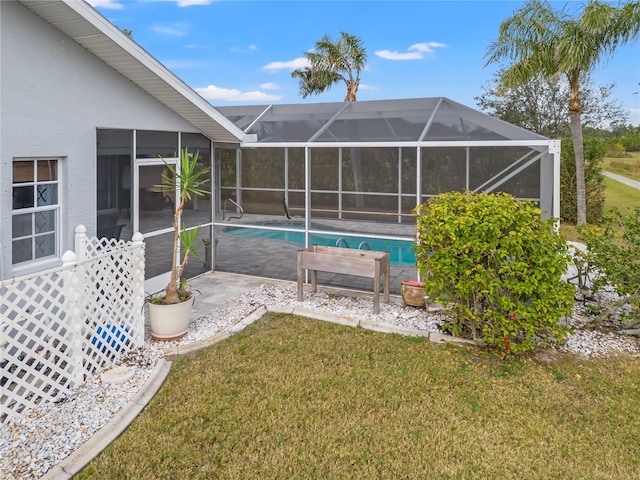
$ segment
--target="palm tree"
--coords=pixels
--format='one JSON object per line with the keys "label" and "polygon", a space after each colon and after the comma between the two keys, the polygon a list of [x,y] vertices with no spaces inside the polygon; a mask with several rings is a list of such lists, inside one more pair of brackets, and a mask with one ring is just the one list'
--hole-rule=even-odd
{"label": "palm tree", "polygon": [[360,71],[365,67],[367,58],[366,51],[360,38],[345,32],[340,32],[340,38],[334,43],[326,33],[321,40],[316,42],[314,51],[304,53],[309,65],[291,72],[291,77],[299,79],[299,91],[304,99],[312,94],[319,94],[328,90],[336,83],[343,81],[347,89],[346,101],[355,101],[360,81]]}
{"label": "palm tree", "polygon": [[507,59],[513,63],[502,73],[500,84],[503,89],[509,89],[523,84],[539,75],[549,78],[565,75],[570,87],[569,109],[571,134],[575,151],[577,203],[577,225],[586,223],[586,196],[585,192],[583,138],[581,119],[582,104],[580,97],[581,78],[613,55],[618,48],[637,39],[640,31],[640,1],[631,2],[617,7],[598,1],[590,1],[576,18],[562,11],[556,12],[547,0],[531,0],[500,24],[499,38],[489,46],[487,53],[487,65]]}
{"label": "palm tree", "polygon": [[[318,94],[327,91],[336,83],[343,81],[347,89],[345,101],[356,101],[356,95],[360,82],[360,71],[365,67],[367,58],[366,51],[360,38],[345,32],[340,32],[340,38],[334,42],[325,34],[322,39],[315,44],[315,51],[304,53],[309,65],[291,72],[292,78],[298,78],[300,95],[305,98],[312,94]],[[356,192],[362,192],[362,182],[361,151],[357,148],[352,148],[350,157],[354,179],[354,188]],[[364,208],[364,196],[360,193],[355,195],[356,208]]]}

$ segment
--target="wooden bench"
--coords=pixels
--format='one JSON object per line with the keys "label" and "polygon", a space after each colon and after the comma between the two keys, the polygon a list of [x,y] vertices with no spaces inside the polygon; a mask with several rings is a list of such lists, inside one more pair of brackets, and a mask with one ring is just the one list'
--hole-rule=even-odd
{"label": "wooden bench", "polygon": [[313,293],[317,292],[317,271],[332,273],[352,275],[373,278],[374,282],[374,313],[379,314],[380,276],[384,273],[384,303],[389,303],[390,260],[389,252],[385,252],[313,245],[303,250],[299,250],[297,259],[298,301],[302,301],[303,293],[304,270],[311,270],[311,281]]}

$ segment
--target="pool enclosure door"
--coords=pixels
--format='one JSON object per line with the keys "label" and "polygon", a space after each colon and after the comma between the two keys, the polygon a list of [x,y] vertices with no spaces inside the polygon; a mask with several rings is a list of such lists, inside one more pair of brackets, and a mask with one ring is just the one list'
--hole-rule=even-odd
{"label": "pool enclosure door", "polygon": [[[97,235],[111,239],[130,241],[135,232],[140,232],[145,238],[145,289],[148,294],[156,293],[164,289],[169,280],[169,272],[172,260],[173,232],[173,216],[175,209],[176,191],[161,187],[163,172],[167,173],[167,164],[176,166],[178,153],[185,148],[192,154],[199,153],[198,168],[211,167],[212,140],[201,134],[181,132],[113,129],[97,129]],[[197,252],[185,268],[184,274],[188,279],[211,269],[211,252],[207,250],[211,236],[212,209],[211,194],[187,202],[182,216],[183,228],[192,229],[201,226],[197,241]]]}
{"label": "pool enclosure door", "polygon": [[175,190],[162,187],[162,175],[169,173],[166,164],[176,166],[177,158],[136,158],[134,181],[136,196],[134,203],[134,228],[144,235],[146,247],[145,252],[146,259],[145,292],[154,293],[163,290],[169,281],[172,256],[173,232],[173,217],[177,195]]}

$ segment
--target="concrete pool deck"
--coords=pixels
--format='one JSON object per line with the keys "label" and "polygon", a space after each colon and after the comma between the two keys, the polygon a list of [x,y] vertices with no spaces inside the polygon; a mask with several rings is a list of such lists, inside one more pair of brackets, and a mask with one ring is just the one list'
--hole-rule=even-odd
{"label": "concrete pool deck", "polygon": [[[247,275],[287,281],[297,281],[297,251],[303,249],[302,244],[274,239],[236,236],[225,232],[224,227],[231,226],[261,224],[270,221],[286,221],[282,218],[265,215],[246,215],[241,221],[233,221],[223,226],[215,225],[214,232],[218,242],[216,246],[216,261],[214,271]],[[415,235],[415,227],[411,225],[386,222],[371,222],[325,219],[314,219],[313,224],[325,225],[329,228],[358,233],[364,235],[368,233],[381,235],[400,236],[410,238]],[[348,275],[324,273],[320,272],[318,276],[318,284],[373,292],[373,279]],[[417,273],[415,265],[392,265],[390,273],[390,293],[400,294],[402,280],[417,280]],[[291,220],[302,222],[303,218],[296,218]]]}

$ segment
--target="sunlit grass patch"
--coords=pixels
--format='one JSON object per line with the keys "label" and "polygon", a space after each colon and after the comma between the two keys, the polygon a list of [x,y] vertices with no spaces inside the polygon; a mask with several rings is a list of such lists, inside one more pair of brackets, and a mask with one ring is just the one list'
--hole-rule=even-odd
{"label": "sunlit grass patch", "polygon": [[605,178],[605,213],[610,211],[614,208],[618,209],[623,215],[631,214],[634,210],[636,208],[640,207],[640,190],[621,183],[609,178]]}
{"label": "sunlit grass patch", "polygon": [[130,428],[81,473],[78,478],[208,478],[247,479],[318,478],[463,478],[467,479],[510,478],[632,479],[640,477],[640,438],[640,362],[633,357],[590,361],[562,354],[550,366],[539,363],[533,357],[504,361],[478,350],[431,343],[427,340],[371,332],[284,314],[269,314],[264,320],[224,342],[176,361],[166,384]]}
{"label": "sunlit grass patch", "polygon": [[[624,215],[628,215],[632,213],[634,209],[640,207],[640,190],[634,188],[606,177],[604,178],[605,192],[604,214],[608,214],[614,207]],[[565,240],[572,241],[580,241],[580,236],[574,225],[568,224],[563,222],[560,228],[560,232]]]}

